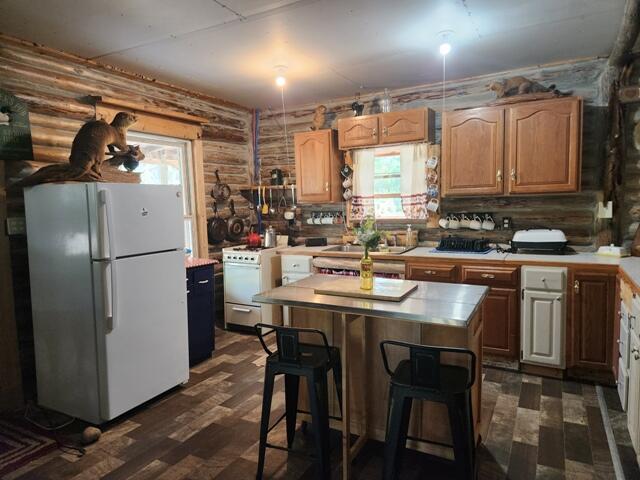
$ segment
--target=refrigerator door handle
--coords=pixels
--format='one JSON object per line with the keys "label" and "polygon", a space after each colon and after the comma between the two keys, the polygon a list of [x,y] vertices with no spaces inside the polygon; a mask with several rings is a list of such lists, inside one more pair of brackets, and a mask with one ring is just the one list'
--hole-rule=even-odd
{"label": "refrigerator door handle", "polygon": [[[105,281],[105,286],[107,286],[106,301],[107,305],[105,309],[107,325],[112,332],[117,326],[117,303],[116,272],[116,266],[115,245],[113,233],[113,221],[110,200],[110,193],[108,189],[100,190],[100,198],[105,207],[105,211],[107,235],[109,253],[108,258],[108,265],[110,269],[110,282]],[[105,274],[106,276],[106,267]]]}

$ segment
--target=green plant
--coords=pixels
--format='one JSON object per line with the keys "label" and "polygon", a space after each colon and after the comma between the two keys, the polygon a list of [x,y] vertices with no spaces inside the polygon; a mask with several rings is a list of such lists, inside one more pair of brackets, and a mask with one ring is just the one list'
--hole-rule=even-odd
{"label": "green plant", "polygon": [[361,222],[359,226],[353,229],[353,233],[357,240],[364,248],[364,257],[369,258],[369,251],[376,248],[385,234],[387,233],[377,230],[374,216],[366,216]]}

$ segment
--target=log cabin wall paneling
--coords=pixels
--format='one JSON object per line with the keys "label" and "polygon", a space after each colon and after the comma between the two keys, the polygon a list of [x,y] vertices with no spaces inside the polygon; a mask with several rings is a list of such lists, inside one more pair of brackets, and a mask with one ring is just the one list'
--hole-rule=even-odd
{"label": "log cabin wall paneling", "polygon": [[[219,167],[222,180],[230,185],[239,215],[248,215],[247,202],[238,194],[237,187],[248,183],[253,172],[252,133],[252,111],[242,106],[159,82],[58,51],[19,40],[0,34],[0,88],[12,93],[28,103],[33,141],[34,161],[5,161],[7,181],[11,182],[28,174],[45,164],[67,162],[73,138],[84,122],[94,119],[96,115],[95,107],[89,96],[104,96],[157,108],[206,118],[208,122],[202,126],[202,144],[205,191],[210,192],[215,181],[214,170]],[[24,387],[27,399],[34,395],[35,381],[26,236],[12,236],[10,240],[16,322],[17,326]],[[8,216],[23,216],[24,210],[22,198],[13,196],[7,202]],[[212,199],[208,194],[206,198],[208,216],[212,213]],[[208,249],[211,257],[219,254],[220,246]]]}
{"label": "log cabin wall paneling", "polygon": [[[607,101],[602,92],[601,77],[606,63],[605,59],[589,59],[532,68],[526,68],[446,83],[446,110],[481,106],[494,99],[494,94],[486,89],[490,82],[513,76],[521,75],[547,85],[555,84],[557,89],[584,98],[582,181],[582,193],[548,196],[445,198],[442,204],[444,213],[465,212],[494,212],[497,221],[504,216],[512,217],[515,229],[541,227],[561,228],[565,231],[571,244],[584,249],[593,249],[597,243],[597,234],[600,226],[595,217],[597,202],[602,197],[602,178],[605,159],[605,145],[608,128]],[[270,169],[278,167],[295,177],[293,138],[295,132],[308,130],[312,123],[314,108],[319,104],[327,105],[326,128],[337,128],[337,119],[353,115],[350,108],[353,97],[331,100],[319,99],[317,103],[287,108],[287,122],[289,137],[289,155],[287,159],[283,135],[282,111],[277,109],[266,109],[260,113],[258,155],[261,160],[262,179],[269,178]],[[440,113],[442,109],[442,84],[432,84],[391,90],[394,110],[428,107],[436,110],[436,141],[440,143]],[[302,208],[302,236],[326,236],[338,239],[344,230],[344,226],[308,226],[305,222],[309,212],[324,210],[335,211],[345,207],[337,204],[306,206]],[[360,101],[365,104],[364,114],[376,112],[382,92],[362,95]],[[511,238],[513,231],[478,232],[464,231],[467,236],[482,235],[497,241],[506,241]],[[423,225],[419,231],[420,242],[437,240],[444,232],[438,229],[426,229]],[[385,225],[386,230],[403,229],[406,224]],[[279,228],[283,223],[277,222]]]}

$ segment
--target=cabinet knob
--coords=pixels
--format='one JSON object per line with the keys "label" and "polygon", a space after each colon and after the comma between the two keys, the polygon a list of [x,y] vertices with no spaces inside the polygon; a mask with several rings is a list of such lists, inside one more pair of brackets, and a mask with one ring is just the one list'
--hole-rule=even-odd
{"label": "cabinet knob", "polygon": [[424,274],[429,275],[435,275],[436,273],[435,271],[431,270],[424,270]]}
{"label": "cabinet knob", "polygon": [[502,173],[500,169],[498,169],[496,175],[496,179],[498,182],[502,182]]}
{"label": "cabinet knob", "polygon": [[580,290],[580,284],[578,280],[575,280],[574,283],[574,290],[576,294],[579,294]]}
{"label": "cabinet knob", "polygon": [[515,168],[514,167],[511,171],[511,180],[514,181],[515,181],[517,176]]}
{"label": "cabinet knob", "polygon": [[377,130],[378,129],[374,128],[372,130],[372,137],[375,137],[377,134]]}
{"label": "cabinet knob", "polygon": [[488,273],[484,273],[480,275],[482,276],[480,277],[488,279],[494,279],[496,275]]}
{"label": "cabinet knob", "polygon": [[383,131],[383,136],[388,136],[388,129],[387,127],[383,127],[382,133]]}
{"label": "cabinet knob", "polygon": [[328,193],[329,189],[329,182],[325,182],[325,191],[327,191]]}

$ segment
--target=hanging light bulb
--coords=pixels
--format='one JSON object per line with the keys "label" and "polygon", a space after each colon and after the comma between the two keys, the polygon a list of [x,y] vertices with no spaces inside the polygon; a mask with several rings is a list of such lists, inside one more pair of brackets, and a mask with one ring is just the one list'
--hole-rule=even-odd
{"label": "hanging light bulb", "polygon": [[450,40],[453,34],[453,30],[446,29],[438,32],[437,36],[440,41],[439,48],[439,53],[444,57],[450,53],[452,49],[452,44],[451,46]]}
{"label": "hanging light bulb", "polygon": [[275,78],[275,82],[278,87],[284,87],[286,84],[286,79],[284,76],[280,75]]}
{"label": "hanging light bulb", "polygon": [[447,42],[445,42],[439,45],[439,51],[442,56],[446,56],[449,52],[450,53],[452,47],[450,46],[452,45]]}
{"label": "hanging light bulb", "polygon": [[287,71],[287,66],[283,64],[278,64],[280,65],[275,65],[274,68],[276,72],[275,82],[276,86],[282,88],[286,85],[287,81],[285,75],[286,69]]}

